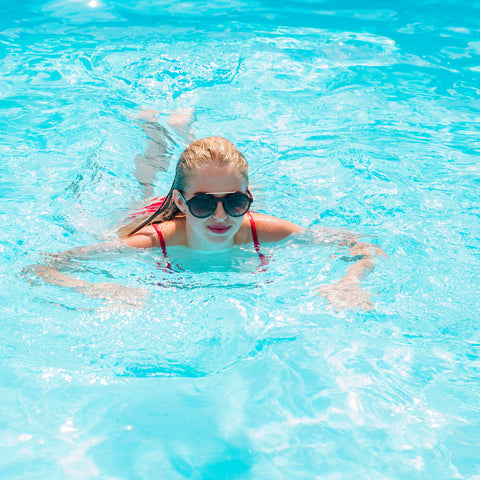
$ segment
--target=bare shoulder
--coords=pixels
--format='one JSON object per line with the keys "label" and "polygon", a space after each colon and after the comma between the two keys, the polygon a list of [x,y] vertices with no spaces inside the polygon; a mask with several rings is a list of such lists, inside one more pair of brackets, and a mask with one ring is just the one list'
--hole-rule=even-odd
{"label": "bare shoulder", "polygon": [[149,248],[160,247],[160,242],[157,229],[161,231],[165,240],[166,245],[172,246],[185,244],[185,218],[177,218],[158,224],[146,226],[133,235],[128,237],[122,237],[121,241],[128,246],[135,248]]}
{"label": "bare shoulder", "polygon": [[302,232],[304,229],[298,225],[280,218],[258,213],[252,213],[258,237],[260,242],[278,242],[293,234]]}

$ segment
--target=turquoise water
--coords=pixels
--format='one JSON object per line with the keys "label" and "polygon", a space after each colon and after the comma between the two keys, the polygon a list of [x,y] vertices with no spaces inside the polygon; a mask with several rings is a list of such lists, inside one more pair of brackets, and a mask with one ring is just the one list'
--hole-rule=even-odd
{"label": "turquoise water", "polygon": [[[215,1],[55,1],[1,2],[0,35],[1,174],[0,305],[0,478],[5,479],[426,479],[480,479],[479,303],[480,3],[471,1],[326,2]],[[133,158],[145,148],[146,139],[133,118],[142,108],[158,109],[163,124],[172,108],[196,106],[196,135],[222,135],[232,140],[248,157],[257,210],[295,221],[305,227],[341,227],[370,236],[389,254],[362,283],[374,296],[374,312],[333,312],[314,290],[341,277],[347,265],[331,256],[339,251],[302,242],[262,247],[272,260],[266,272],[257,272],[258,260],[253,249],[239,249],[216,258],[171,250],[172,260],[185,270],[168,274],[159,269],[160,251],[78,261],[73,270],[78,277],[149,289],[151,297],[142,309],[101,302],[21,274],[23,267],[43,261],[44,255],[111,238],[115,226],[143,197],[133,174]],[[164,193],[172,181],[172,168],[157,177],[156,192]],[[178,138],[174,157],[183,149]]]}

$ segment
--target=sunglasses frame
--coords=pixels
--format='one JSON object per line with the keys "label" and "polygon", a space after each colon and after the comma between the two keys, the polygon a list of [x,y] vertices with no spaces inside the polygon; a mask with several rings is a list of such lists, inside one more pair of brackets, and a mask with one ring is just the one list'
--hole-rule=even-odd
{"label": "sunglasses frame", "polygon": [[[247,193],[237,191],[231,192],[223,192],[201,193],[195,195],[188,200],[186,200],[182,191],[178,190],[183,201],[184,201],[192,215],[197,218],[207,218],[215,212],[217,208],[218,202],[222,202],[223,207],[225,211],[229,216],[238,218],[246,214],[250,208],[253,199],[251,196],[249,191],[247,189]],[[201,195],[205,195],[212,198],[216,201],[215,207],[212,212],[207,215],[203,216],[199,216],[195,214],[192,210],[190,205],[193,200]],[[225,204],[225,200],[229,198],[229,196],[235,194],[240,194],[247,198],[249,202],[246,211],[239,215],[232,215],[226,208]],[[226,195],[219,198],[214,197],[214,195]]]}

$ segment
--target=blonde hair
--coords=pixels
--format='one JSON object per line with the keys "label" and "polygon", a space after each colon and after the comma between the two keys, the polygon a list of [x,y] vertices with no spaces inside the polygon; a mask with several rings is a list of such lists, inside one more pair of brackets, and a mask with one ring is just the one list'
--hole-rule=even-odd
{"label": "blonde hair", "polygon": [[210,164],[233,167],[242,177],[247,187],[248,185],[248,165],[243,155],[231,142],[224,138],[214,136],[195,141],[188,146],[181,155],[176,167],[174,179],[170,190],[160,206],[152,215],[142,215],[119,229],[117,232],[120,236],[130,236],[134,234],[144,227],[153,223],[161,223],[172,219],[182,214],[173,200],[173,191],[178,190],[182,192],[186,189],[189,178],[195,174],[195,170]]}

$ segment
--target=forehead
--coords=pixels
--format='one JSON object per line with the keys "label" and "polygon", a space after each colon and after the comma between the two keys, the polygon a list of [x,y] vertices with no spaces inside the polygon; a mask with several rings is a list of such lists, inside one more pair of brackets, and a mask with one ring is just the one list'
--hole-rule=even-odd
{"label": "forehead", "polygon": [[245,182],[240,172],[232,167],[212,164],[197,168],[189,175],[187,185],[187,191],[192,194],[202,192],[206,193],[221,192],[244,191],[246,188]]}

